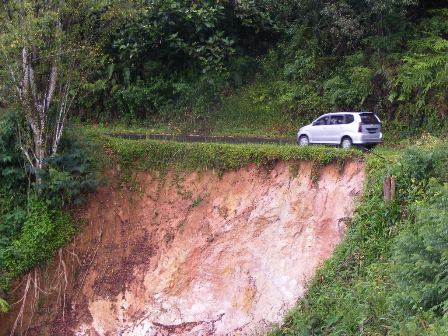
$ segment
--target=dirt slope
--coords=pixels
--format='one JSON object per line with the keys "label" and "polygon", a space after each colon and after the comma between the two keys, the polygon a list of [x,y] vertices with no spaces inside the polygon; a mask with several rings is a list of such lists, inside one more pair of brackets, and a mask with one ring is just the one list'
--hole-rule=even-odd
{"label": "dirt slope", "polygon": [[131,184],[133,191],[121,187],[117,172],[110,172],[112,183],[92,196],[81,216],[86,220],[86,227],[73,243],[71,252],[65,257],[69,276],[66,292],[65,309],[57,308],[55,297],[46,300],[31,325],[30,333],[60,335],[243,335],[265,332],[273,323],[278,323],[303,294],[316,269],[332,252],[344,235],[348,219],[352,216],[354,200],[362,191],[364,172],[362,162],[348,163],[342,171],[335,165],[323,168],[318,183],[311,182],[311,164],[301,163],[298,176],[292,176],[289,164],[278,163],[269,173],[252,166],[220,177],[212,172],[185,174],[170,173],[162,177],[140,172]]}

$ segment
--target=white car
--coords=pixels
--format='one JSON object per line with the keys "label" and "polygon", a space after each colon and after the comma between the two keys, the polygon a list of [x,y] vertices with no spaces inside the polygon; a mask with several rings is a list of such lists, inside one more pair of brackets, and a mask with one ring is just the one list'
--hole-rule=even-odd
{"label": "white car", "polygon": [[340,112],[338,113],[328,113],[321,116],[312,123],[301,128],[297,134],[297,141],[299,145],[304,146],[311,144],[322,144],[339,145],[344,148],[349,148],[353,145],[361,145],[369,149],[382,142],[381,121],[374,113],[368,112]]}

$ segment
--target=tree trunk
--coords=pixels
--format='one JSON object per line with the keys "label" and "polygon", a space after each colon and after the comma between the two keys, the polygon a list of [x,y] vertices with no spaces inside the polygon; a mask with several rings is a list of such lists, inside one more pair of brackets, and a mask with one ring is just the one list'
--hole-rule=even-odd
{"label": "tree trunk", "polygon": [[22,49],[22,78],[18,91],[24,114],[26,123],[32,133],[28,142],[21,138],[19,139],[20,147],[28,162],[34,170],[37,184],[41,182],[40,172],[46,168],[47,161],[49,157],[56,154],[58,149],[65,123],[67,108],[68,92],[68,88],[64,91],[65,95],[60,99],[64,102],[59,106],[56,125],[54,131],[49,124],[49,108],[52,102],[57,82],[58,67],[54,62],[51,66],[45,85],[40,86],[36,83],[32,61],[34,55],[26,47]]}

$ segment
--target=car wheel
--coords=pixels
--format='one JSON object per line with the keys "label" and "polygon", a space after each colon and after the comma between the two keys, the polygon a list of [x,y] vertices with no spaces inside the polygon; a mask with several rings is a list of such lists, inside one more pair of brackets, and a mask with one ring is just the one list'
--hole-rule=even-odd
{"label": "car wheel", "polygon": [[309,138],[305,135],[301,135],[303,136],[300,136],[298,144],[301,146],[308,146],[309,144]]}
{"label": "car wheel", "polygon": [[343,139],[342,137],[341,146],[342,148],[347,149],[351,148],[353,144],[351,138],[349,137],[344,137]]}

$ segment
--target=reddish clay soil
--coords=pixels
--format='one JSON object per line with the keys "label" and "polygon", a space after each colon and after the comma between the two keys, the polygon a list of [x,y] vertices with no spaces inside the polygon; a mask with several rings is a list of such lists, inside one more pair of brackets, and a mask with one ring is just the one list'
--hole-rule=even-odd
{"label": "reddish clay soil", "polygon": [[[253,166],[222,176],[209,172],[187,174],[171,172],[161,177],[156,174],[137,173],[130,189],[122,186],[119,171],[109,172],[110,183],[91,196],[87,206],[79,215],[86,222],[83,231],[63,253],[68,277],[65,300],[56,294],[41,300],[27,334],[65,335],[244,335],[265,333],[273,324],[281,322],[287,312],[305,292],[308,283],[319,266],[327,259],[344,236],[347,224],[352,215],[356,196],[361,195],[364,177],[363,163],[351,162],[343,168],[333,165],[322,168],[319,181],[313,184],[311,177],[311,164],[301,162],[298,176],[291,176],[290,165],[281,162],[268,172]],[[56,275],[62,259],[57,258],[48,271]],[[30,315],[28,311],[24,320],[22,330],[26,329]],[[41,280],[41,287],[48,288],[52,282]],[[6,336],[9,327],[1,328]],[[11,321],[0,321],[9,326]]]}

